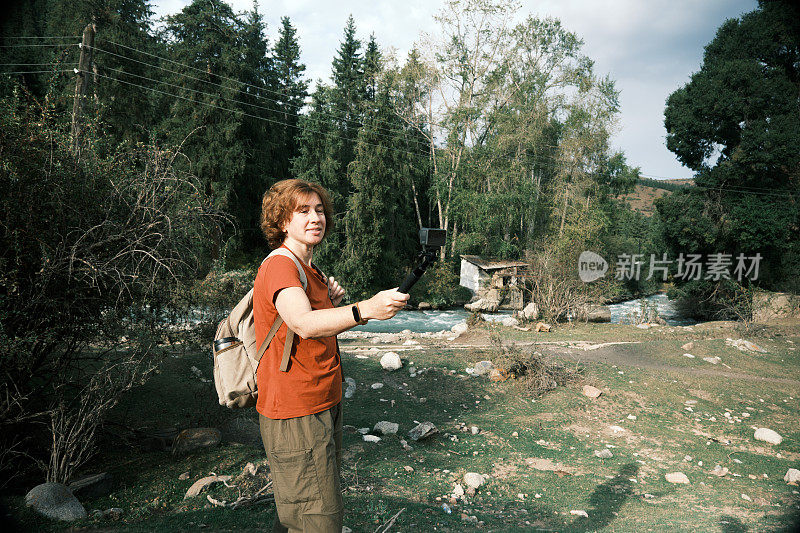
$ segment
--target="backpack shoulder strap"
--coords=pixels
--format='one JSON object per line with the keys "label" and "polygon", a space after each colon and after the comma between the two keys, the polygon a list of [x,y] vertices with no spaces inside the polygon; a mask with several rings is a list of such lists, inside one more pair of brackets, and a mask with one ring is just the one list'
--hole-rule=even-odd
{"label": "backpack shoulder strap", "polygon": [[[305,291],[307,289],[308,281],[303,267],[300,262],[292,252],[284,248],[279,247],[271,252],[264,261],[274,256],[279,255],[290,258],[295,264],[297,268],[300,280]],[[284,321],[279,314],[259,349],[255,360],[259,363],[271,341]],[[288,365],[295,333],[287,327],[287,335],[282,356],[280,368],[282,372],[288,371]]]}

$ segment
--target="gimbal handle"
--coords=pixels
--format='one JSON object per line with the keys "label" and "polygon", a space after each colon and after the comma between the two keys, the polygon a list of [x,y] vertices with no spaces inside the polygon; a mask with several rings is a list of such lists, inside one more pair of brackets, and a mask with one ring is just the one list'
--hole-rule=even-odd
{"label": "gimbal handle", "polygon": [[422,258],[422,262],[410,273],[408,275],[398,288],[398,292],[408,294],[409,291],[417,281],[421,278],[425,271],[436,259],[436,250],[425,250],[420,255]]}

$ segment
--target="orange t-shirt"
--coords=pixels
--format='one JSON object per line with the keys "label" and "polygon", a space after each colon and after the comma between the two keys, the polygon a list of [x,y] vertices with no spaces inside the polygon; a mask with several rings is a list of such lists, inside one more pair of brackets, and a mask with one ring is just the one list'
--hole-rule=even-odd
{"label": "orange t-shirt", "polygon": [[[282,373],[279,369],[287,333],[287,326],[284,322],[280,327],[260,362],[257,373],[258,394],[256,408],[259,413],[271,419],[287,419],[321,412],[339,403],[342,395],[342,370],[336,346],[336,336],[311,339],[304,339],[295,333],[288,370]],[[265,261],[259,269],[254,285],[253,303],[255,328],[257,344],[260,346],[278,315],[274,303],[277,292],[288,287],[302,287],[297,267],[289,257],[275,256]],[[314,269],[307,267],[301,260],[308,282],[306,292],[313,310],[334,308],[329,298],[327,283],[321,274]]]}

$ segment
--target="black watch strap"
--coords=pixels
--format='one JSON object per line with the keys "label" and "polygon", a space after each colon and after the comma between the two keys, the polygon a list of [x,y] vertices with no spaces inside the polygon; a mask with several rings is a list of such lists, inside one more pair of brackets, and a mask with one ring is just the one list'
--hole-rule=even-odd
{"label": "black watch strap", "polygon": [[359,324],[363,323],[362,322],[362,318],[360,314],[359,308],[355,304],[351,306],[351,308],[355,322]]}

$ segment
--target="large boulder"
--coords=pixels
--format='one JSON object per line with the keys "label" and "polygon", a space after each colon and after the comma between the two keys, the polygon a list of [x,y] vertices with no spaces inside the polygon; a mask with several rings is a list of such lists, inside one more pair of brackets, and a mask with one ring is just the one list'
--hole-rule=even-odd
{"label": "large boulder", "polygon": [[52,519],[66,521],[72,521],[86,518],[87,512],[68,487],[59,483],[44,483],[35,487],[28,492],[25,497],[25,504],[39,513]]}
{"label": "large boulder", "polygon": [[403,366],[402,361],[400,357],[397,353],[393,352],[388,352],[381,357],[380,363],[383,369],[391,371],[399,369]]}

